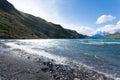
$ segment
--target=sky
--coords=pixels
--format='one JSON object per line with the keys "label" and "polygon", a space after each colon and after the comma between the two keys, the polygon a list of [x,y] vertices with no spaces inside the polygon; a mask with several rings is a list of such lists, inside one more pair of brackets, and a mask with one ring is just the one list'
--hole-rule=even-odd
{"label": "sky", "polygon": [[10,2],[19,10],[42,18],[48,21],[48,22],[52,22],[57,24],[61,24],[64,28],[66,28],[70,29],[75,30],[80,33],[83,34],[88,35],[90,36],[95,34],[99,32],[105,32],[114,33],[119,30],[120,30],[120,0],[7,0]]}

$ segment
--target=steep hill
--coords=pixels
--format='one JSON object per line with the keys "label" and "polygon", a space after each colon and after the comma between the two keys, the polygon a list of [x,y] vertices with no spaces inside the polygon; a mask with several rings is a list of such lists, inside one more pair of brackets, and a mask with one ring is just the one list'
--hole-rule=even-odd
{"label": "steep hill", "polygon": [[56,39],[61,38],[84,38],[85,36],[78,33],[76,31],[65,29],[60,25],[49,22],[48,22],[45,20],[38,17],[36,17],[32,15],[25,13],[22,12],[17,10],[13,5],[6,0],[0,0],[0,38],[5,38],[9,39],[7,38],[18,39],[25,39],[23,38],[27,39],[40,38],[58,38]]}

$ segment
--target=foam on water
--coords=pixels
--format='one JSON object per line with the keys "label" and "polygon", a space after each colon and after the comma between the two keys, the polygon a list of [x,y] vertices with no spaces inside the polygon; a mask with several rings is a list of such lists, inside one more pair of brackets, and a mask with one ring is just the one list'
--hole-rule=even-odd
{"label": "foam on water", "polygon": [[53,59],[55,59],[58,63],[62,64],[66,62],[67,60],[67,58],[54,55],[48,53],[42,50],[41,51],[37,51],[30,48],[32,47],[28,46],[17,45],[13,43],[6,43],[7,46],[11,46],[11,49],[19,49],[23,50],[28,53],[33,54],[34,54],[48,58]]}

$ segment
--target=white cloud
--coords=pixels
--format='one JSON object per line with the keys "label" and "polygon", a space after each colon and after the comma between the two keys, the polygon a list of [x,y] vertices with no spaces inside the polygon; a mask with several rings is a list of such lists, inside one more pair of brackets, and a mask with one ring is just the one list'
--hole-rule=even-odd
{"label": "white cloud", "polygon": [[111,24],[112,25],[106,25],[103,27],[97,29],[96,32],[102,31],[103,32],[114,33],[119,31],[120,33],[120,21],[118,21],[115,25]]}
{"label": "white cloud", "polygon": [[117,17],[113,17],[112,15],[103,15],[101,16],[97,19],[96,24],[99,24],[104,23],[110,21],[111,21]]}
{"label": "white cloud", "polygon": [[119,22],[118,20],[117,25],[120,25],[120,21]]}
{"label": "white cloud", "polygon": [[14,4],[14,5],[18,10],[28,13],[32,14],[36,16],[38,16],[42,18],[47,20],[48,21],[56,23],[60,23],[64,20],[62,16],[59,14],[58,5],[57,5],[59,2],[59,0],[7,0],[10,2],[13,4]]}
{"label": "white cloud", "polygon": [[81,27],[78,27],[77,31],[82,34],[88,35],[89,36],[93,35],[93,33],[95,30],[93,28],[84,26],[79,26]]}
{"label": "white cloud", "polygon": [[103,27],[99,27],[101,28],[94,29],[91,27],[86,26],[82,26],[70,24],[67,26],[71,26],[68,28],[71,29],[75,30],[80,33],[83,34],[90,36],[91,36],[99,32],[106,32],[111,33],[111,34],[116,32],[120,32],[120,22],[119,20],[116,24],[112,24],[106,25]]}
{"label": "white cloud", "polygon": [[72,30],[76,30],[78,33],[86,35],[92,36],[94,31],[96,30],[90,27],[77,25],[71,24],[66,24],[62,26],[64,26],[64,27]]}

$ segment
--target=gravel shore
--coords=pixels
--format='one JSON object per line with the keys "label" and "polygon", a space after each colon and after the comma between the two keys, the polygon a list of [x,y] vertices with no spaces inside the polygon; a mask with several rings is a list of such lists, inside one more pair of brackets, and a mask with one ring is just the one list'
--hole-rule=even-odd
{"label": "gravel shore", "polygon": [[9,46],[3,45],[5,44],[0,43],[0,80],[115,80],[104,75],[93,70],[88,69],[84,67],[72,67],[69,65],[55,64],[57,63],[53,60],[36,55],[27,53],[19,49],[15,49],[11,50]]}

